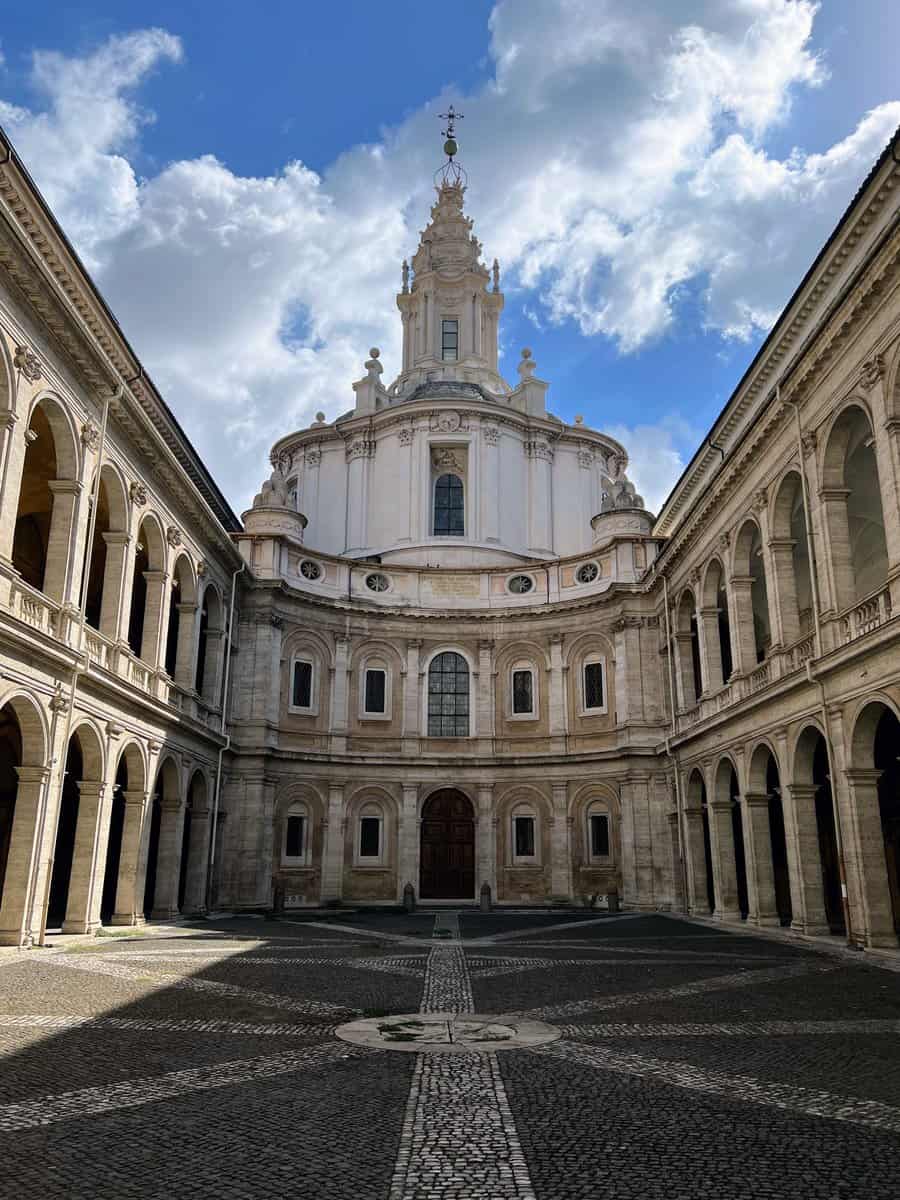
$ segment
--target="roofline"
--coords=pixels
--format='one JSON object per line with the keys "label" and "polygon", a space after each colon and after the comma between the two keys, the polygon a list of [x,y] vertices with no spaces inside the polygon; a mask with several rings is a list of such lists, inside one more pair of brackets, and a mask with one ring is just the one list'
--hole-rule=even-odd
{"label": "roofline", "polygon": [[[772,348],[772,344],[783,331],[790,311],[821,265],[828,252],[845,228],[867,189],[892,153],[900,137],[899,124],[876,161],[863,180],[831,233],[780,312],[779,316],[711,425],[705,436],[678,478],[660,508],[656,518],[658,524],[681,486],[690,475],[702,453],[711,445],[716,430],[755,371]],[[717,472],[694,500],[674,529],[664,537],[671,538],[718,476]],[[900,163],[895,154],[894,161]],[[750,424],[755,422],[755,415]]]}
{"label": "roofline", "polygon": [[[121,325],[60,224],[1,123],[0,137],[7,151],[6,163],[12,160],[38,203],[44,216],[61,241],[83,280],[104,314],[113,326],[127,353],[134,361],[141,379],[148,387],[177,435],[187,455],[203,479],[218,510],[217,514],[226,532],[237,532],[242,528],[241,523],[179,422],[153,381],[122,329]],[[195,487],[194,481],[188,480]]]}

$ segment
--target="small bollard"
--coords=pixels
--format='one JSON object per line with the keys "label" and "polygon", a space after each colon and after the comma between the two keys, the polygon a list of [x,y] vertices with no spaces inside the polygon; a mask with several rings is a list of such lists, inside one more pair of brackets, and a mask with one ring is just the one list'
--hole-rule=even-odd
{"label": "small bollard", "polygon": [[492,897],[490,883],[484,882],[481,887],[480,892],[480,910],[484,912],[488,912],[492,910]]}
{"label": "small bollard", "polygon": [[404,887],[403,892],[403,905],[406,912],[413,912],[416,906],[415,891],[412,883],[408,882]]}
{"label": "small bollard", "polygon": [[607,898],[608,902],[608,911],[611,913],[617,913],[620,911],[618,891],[612,889],[608,894]]}

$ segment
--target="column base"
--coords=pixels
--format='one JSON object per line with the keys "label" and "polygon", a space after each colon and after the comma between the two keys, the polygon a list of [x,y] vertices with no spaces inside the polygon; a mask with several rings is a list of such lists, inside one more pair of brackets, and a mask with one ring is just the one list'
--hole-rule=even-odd
{"label": "column base", "polygon": [[32,932],[24,932],[20,930],[0,930],[0,945],[7,946],[17,946],[23,948],[29,948],[34,942],[34,938]]}
{"label": "column base", "polygon": [[810,936],[829,936],[831,931],[827,923],[805,922],[795,920],[791,922],[790,928],[795,931]]}
{"label": "column base", "polygon": [[781,922],[778,914],[765,914],[754,917],[748,917],[748,923],[763,928],[780,927]]}
{"label": "column base", "polygon": [[78,934],[89,935],[95,933],[100,926],[100,921],[86,921],[85,920],[64,920],[62,927],[62,934]]}
{"label": "column base", "polygon": [[743,919],[739,910],[716,910],[713,914],[713,920],[723,923],[727,923],[738,924],[743,923]]}
{"label": "column base", "polygon": [[711,915],[712,911],[708,905],[697,905],[688,907],[687,911],[689,915],[696,916],[708,917]]}
{"label": "column base", "polygon": [[900,939],[895,933],[889,932],[877,932],[875,933],[866,935],[865,944],[867,948],[878,949],[897,949]]}
{"label": "column base", "polygon": [[115,926],[138,927],[146,924],[146,918],[142,915],[138,916],[128,913],[114,913],[110,919],[109,924]]}
{"label": "column base", "polygon": [[156,909],[152,910],[150,919],[153,921],[169,921],[177,918],[182,915],[178,909],[170,909]]}

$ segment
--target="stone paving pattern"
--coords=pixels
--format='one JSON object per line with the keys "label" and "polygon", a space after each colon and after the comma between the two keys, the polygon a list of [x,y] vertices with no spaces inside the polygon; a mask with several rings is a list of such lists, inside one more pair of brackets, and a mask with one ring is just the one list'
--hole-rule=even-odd
{"label": "stone paving pattern", "polygon": [[[103,938],[63,951],[10,952],[0,957],[0,1198],[300,1197],[330,1200],[579,1200],[717,1197],[885,1198],[900,1195],[900,975],[866,958],[654,916],[451,912],[331,913],[275,922],[242,919],[153,928],[140,938]],[[355,1046],[335,1039],[335,1027],[348,1020],[418,1011],[515,1013],[559,1026],[561,1040],[528,1050],[404,1054]]]}

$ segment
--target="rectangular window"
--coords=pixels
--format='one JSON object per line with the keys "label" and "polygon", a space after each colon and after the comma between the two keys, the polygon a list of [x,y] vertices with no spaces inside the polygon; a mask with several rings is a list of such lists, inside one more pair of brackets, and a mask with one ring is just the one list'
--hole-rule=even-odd
{"label": "rectangular window", "polygon": [[303,856],[304,850],[304,817],[300,815],[292,815],[287,818],[287,822],[285,846],[285,858],[299,858]]}
{"label": "rectangular window", "polygon": [[458,357],[458,319],[443,319],[442,324],[442,360],[447,361],[456,361]]}
{"label": "rectangular window", "polygon": [[364,705],[365,712],[383,714],[385,710],[386,698],[386,671],[379,669],[366,669]]}
{"label": "rectangular window", "polygon": [[360,821],[359,844],[359,858],[378,858],[380,854],[380,830],[381,822],[378,817],[362,817]]}
{"label": "rectangular window", "polygon": [[292,695],[292,706],[298,708],[310,708],[312,700],[312,662],[299,660],[295,662],[293,668]]}
{"label": "rectangular window", "polygon": [[591,858],[609,857],[609,824],[607,815],[597,814],[591,814],[590,822]]}
{"label": "rectangular window", "polygon": [[584,694],[585,710],[604,708],[603,667],[601,662],[587,663],[584,668]]}
{"label": "rectangular window", "polygon": [[514,670],[512,679],[513,697],[513,714],[533,714],[533,679],[531,670]]}
{"label": "rectangular window", "polygon": [[535,858],[535,825],[534,818],[529,816],[514,817],[514,842],[516,858]]}

